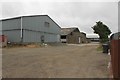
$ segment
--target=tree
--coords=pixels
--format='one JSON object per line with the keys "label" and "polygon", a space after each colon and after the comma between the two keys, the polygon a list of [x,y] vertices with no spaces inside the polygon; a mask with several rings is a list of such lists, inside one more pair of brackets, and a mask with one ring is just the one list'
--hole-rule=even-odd
{"label": "tree", "polygon": [[95,23],[97,24],[92,27],[92,28],[94,31],[94,33],[98,34],[100,39],[100,42],[103,43],[108,41],[109,39],[108,40],[108,35],[112,34],[111,33],[111,30],[104,24],[102,23],[104,22],[99,21]]}

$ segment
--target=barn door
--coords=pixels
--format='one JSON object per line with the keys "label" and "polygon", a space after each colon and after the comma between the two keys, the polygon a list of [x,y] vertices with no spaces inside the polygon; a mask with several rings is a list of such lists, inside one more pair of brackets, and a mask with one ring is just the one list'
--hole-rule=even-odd
{"label": "barn door", "polygon": [[41,38],[41,42],[44,43],[44,35],[42,35]]}

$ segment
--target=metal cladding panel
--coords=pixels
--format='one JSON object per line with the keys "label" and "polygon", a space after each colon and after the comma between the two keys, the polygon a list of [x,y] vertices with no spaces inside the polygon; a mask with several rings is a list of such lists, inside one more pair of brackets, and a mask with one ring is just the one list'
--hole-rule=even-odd
{"label": "metal cladding panel", "polygon": [[2,29],[2,21],[0,21],[0,32]]}
{"label": "metal cladding panel", "polygon": [[60,37],[58,35],[54,34],[52,34],[40,32],[33,31],[23,30],[23,42],[27,43],[31,43],[34,42],[32,43],[37,42],[41,42],[41,37],[44,36],[44,42],[60,42]]}
{"label": "metal cladding panel", "polygon": [[23,42],[27,43],[31,42],[35,43],[33,42],[41,42],[41,35],[43,35],[43,33],[34,31],[23,30]]}
{"label": "metal cladding panel", "polygon": [[45,42],[55,42],[55,38],[54,34],[47,34],[46,32],[45,37]]}
{"label": "metal cladding panel", "polygon": [[43,19],[42,19],[44,22],[48,22],[50,26],[48,27],[47,27],[44,25],[45,32],[55,33],[56,34],[60,34],[61,29],[52,19],[47,16],[43,16]]}
{"label": "metal cladding panel", "polygon": [[22,21],[23,27],[23,29],[34,30],[39,31],[43,31],[44,30],[43,27],[43,23],[42,19],[41,19],[38,17],[23,17]]}
{"label": "metal cladding panel", "polygon": [[19,42],[17,43],[21,42],[21,36],[20,38],[21,34],[20,36],[20,30],[13,30],[9,31],[3,31],[3,35],[7,36],[8,41],[11,42]]}
{"label": "metal cladding panel", "polygon": [[2,21],[0,21],[0,35],[2,35]]}
{"label": "metal cladding panel", "polygon": [[4,20],[2,22],[2,30],[10,30],[17,29],[21,29],[21,18],[16,18],[18,19],[14,19]]}
{"label": "metal cladding panel", "polygon": [[60,36],[59,38],[57,34],[47,34],[46,32],[45,37],[45,42],[60,42]]}
{"label": "metal cladding panel", "polygon": [[118,32],[120,32],[120,0],[118,3]]}
{"label": "metal cladding panel", "polygon": [[[27,17],[23,17],[22,22],[23,20],[22,25],[23,23],[23,29],[27,29],[41,31],[51,33],[60,34],[60,30],[61,30],[59,26],[50,18],[47,16],[31,16],[33,17],[29,16]],[[45,22],[48,22],[49,23],[49,27],[47,27],[45,26]]]}

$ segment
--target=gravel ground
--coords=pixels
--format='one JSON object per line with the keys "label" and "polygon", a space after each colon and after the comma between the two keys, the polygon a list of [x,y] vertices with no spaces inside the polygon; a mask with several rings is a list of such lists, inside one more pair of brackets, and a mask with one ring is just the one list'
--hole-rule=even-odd
{"label": "gravel ground", "polygon": [[51,46],[40,48],[4,48],[3,51],[2,57],[3,61],[2,68],[2,74],[3,78],[108,78],[109,76],[107,66],[109,60],[109,56],[107,54],[103,54],[101,51],[97,51],[97,49],[96,48],[100,45],[96,44],[91,44],[85,45],[87,44],[78,45],[70,44],[72,45],[57,46],[51,47]]}

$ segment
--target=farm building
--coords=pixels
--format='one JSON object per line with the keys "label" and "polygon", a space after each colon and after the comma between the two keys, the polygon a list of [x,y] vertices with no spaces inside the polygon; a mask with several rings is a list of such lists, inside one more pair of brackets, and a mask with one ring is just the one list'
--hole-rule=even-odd
{"label": "farm building", "polygon": [[8,41],[10,42],[17,43],[30,43],[34,42],[32,43],[37,42],[60,42],[60,33],[61,29],[60,26],[47,15],[33,15],[31,16],[24,16],[12,18],[6,19],[1,20],[2,24],[2,35],[8,36],[7,37]]}
{"label": "farm building", "polygon": [[78,28],[62,28],[61,31],[61,42],[66,43],[78,44],[81,43],[86,43],[86,34],[82,32],[80,32]]}
{"label": "farm building", "polygon": [[87,34],[86,37],[87,37],[87,41],[90,42],[100,42],[99,36],[96,34]]}

